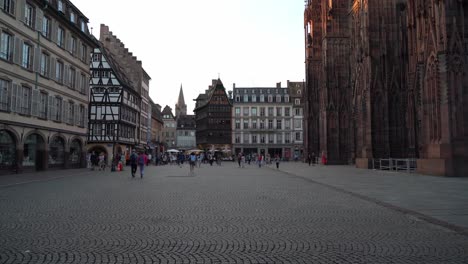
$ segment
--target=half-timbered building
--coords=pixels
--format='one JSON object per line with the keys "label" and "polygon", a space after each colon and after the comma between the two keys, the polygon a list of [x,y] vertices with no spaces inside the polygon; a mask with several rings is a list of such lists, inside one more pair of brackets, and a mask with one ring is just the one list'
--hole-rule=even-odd
{"label": "half-timbered building", "polygon": [[195,99],[196,103],[195,109],[196,131],[196,143],[199,148],[213,151],[217,150],[226,152],[231,151],[231,119],[232,103],[221,80],[217,79],[218,80],[212,80],[212,85],[210,85],[208,90],[206,90],[204,94],[201,94]]}
{"label": "half-timbered building", "polygon": [[120,69],[120,65],[110,53],[102,45],[98,48],[95,48],[92,53],[91,72],[92,75],[90,87],[89,126],[88,142],[90,151],[103,152],[109,156],[117,153],[127,155],[138,142],[137,137],[140,115],[140,95],[133,89],[129,80]]}

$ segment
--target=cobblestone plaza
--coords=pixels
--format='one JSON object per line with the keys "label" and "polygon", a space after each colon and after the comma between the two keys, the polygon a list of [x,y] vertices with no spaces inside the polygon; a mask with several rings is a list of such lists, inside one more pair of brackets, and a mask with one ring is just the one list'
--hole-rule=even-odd
{"label": "cobblestone plaza", "polygon": [[[354,189],[346,191],[346,186],[333,187],[331,183],[321,183],[305,175],[326,175],[327,167],[307,167],[303,164],[280,164],[284,171],[266,167],[248,166],[242,169],[230,162],[219,166],[197,168],[194,177],[189,177],[188,168],[175,166],[148,167],[144,179],[129,177],[129,170],[116,173],[79,170],[23,175],[25,182],[8,180],[14,176],[0,178],[0,263],[468,263],[468,236],[466,230],[458,225],[443,224],[399,209],[379,202],[381,197],[373,198],[371,192],[360,194]],[[351,175],[358,169],[344,167],[340,172]],[[467,192],[458,194],[459,199],[467,199]],[[464,178],[457,185],[468,184]],[[425,176],[420,181],[435,179]],[[387,177],[401,177],[398,173]]]}

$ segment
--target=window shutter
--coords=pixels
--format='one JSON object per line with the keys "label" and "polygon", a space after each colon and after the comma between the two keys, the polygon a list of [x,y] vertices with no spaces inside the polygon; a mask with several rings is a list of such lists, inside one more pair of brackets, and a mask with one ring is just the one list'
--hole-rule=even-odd
{"label": "window shutter", "polygon": [[69,81],[69,66],[65,65],[64,64],[63,80],[63,84],[67,86],[70,86]]}
{"label": "window shutter", "polygon": [[63,112],[62,117],[62,122],[65,123],[69,123],[68,120],[68,102],[65,100],[63,100],[62,103],[62,107],[63,109],[62,114]]}
{"label": "window shutter", "polygon": [[39,46],[34,49],[34,51],[33,68],[35,72],[40,72],[41,58],[41,54]]}
{"label": "window shutter", "polygon": [[64,34],[64,49],[69,52],[70,52],[71,48],[70,50],[70,46],[71,38],[69,36],[69,34]]}
{"label": "window shutter", "polygon": [[81,75],[79,71],[77,71],[76,74],[76,80],[75,78],[76,84],[76,90],[80,92],[80,93],[82,92],[81,85]]}
{"label": "window shutter", "polygon": [[20,1],[18,1],[18,6],[20,9],[20,18],[19,20],[23,22],[27,21],[26,20],[25,15],[25,3],[26,2],[18,0]]}
{"label": "window shutter", "polygon": [[31,109],[32,111],[31,115],[34,116],[39,116],[39,90],[36,89],[32,91],[32,105]]}
{"label": "window shutter", "polygon": [[57,101],[57,98],[53,96],[50,97],[51,105],[51,120],[54,120],[59,121],[56,119],[57,113],[57,109],[56,105]]}
{"label": "window shutter", "polygon": [[15,37],[14,40],[14,47],[13,62],[16,64],[21,65],[22,47],[22,40],[21,40],[17,37]]}
{"label": "window shutter", "polygon": [[15,16],[16,16],[16,11],[15,13],[16,9],[16,3],[15,1],[17,0],[11,0],[11,11],[12,9],[11,13]]}
{"label": "window shutter", "polygon": [[57,39],[57,22],[51,19],[50,20],[50,37],[52,42],[56,43]]}
{"label": "window shutter", "polygon": [[16,96],[17,98],[18,85],[14,83],[13,83],[12,87],[11,96],[11,104],[10,102],[11,107],[11,111],[13,112],[17,112],[17,103]]}
{"label": "window shutter", "polygon": [[23,113],[22,108],[23,98],[22,94],[23,90],[23,87],[19,85],[16,91],[16,103],[17,113]]}
{"label": "window shutter", "polygon": [[49,60],[50,64],[50,71],[49,78],[53,80],[57,79],[56,78],[56,60],[54,58],[50,58]]}
{"label": "window shutter", "polygon": [[35,9],[36,13],[36,30],[40,32],[42,32],[43,13],[43,11],[39,8],[37,8]]}
{"label": "window shutter", "polygon": [[80,117],[79,112],[80,109],[79,104],[75,104],[74,109],[74,124],[75,126],[79,126]]}
{"label": "window shutter", "polygon": [[76,48],[76,54],[75,54],[77,58],[81,58],[82,53],[81,46],[81,42],[77,37]]}
{"label": "window shutter", "polygon": [[86,107],[84,107],[83,118],[84,127],[87,128],[88,126],[88,120],[89,122],[88,118],[89,116],[88,112],[88,108]]}

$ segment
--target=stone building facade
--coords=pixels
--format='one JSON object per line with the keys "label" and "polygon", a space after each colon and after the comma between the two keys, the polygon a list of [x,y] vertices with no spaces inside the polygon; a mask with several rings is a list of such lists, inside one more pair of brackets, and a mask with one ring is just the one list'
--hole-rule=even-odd
{"label": "stone building facade", "polygon": [[86,166],[85,155],[86,151],[87,115],[89,82],[89,53],[97,46],[97,42],[90,34],[87,26],[88,20],[84,14],[69,1],[63,0],[50,1],[0,0],[0,173],[6,173],[64,168],[77,168]]}
{"label": "stone building facade", "polygon": [[158,155],[163,152],[165,151],[163,141],[163,128],[164,124],[161,110],[161,106],[159,104],[155,104],[150,98],[151,112],[151,133],[150,146],[151,152],[153,156]]}
{"label": "stone building facade", "polygon": [[233,149],[236,155],[241,152],[246,155],[253,154],[263,155],[273,157],[277,155],[286,160],[301,159],[303,154],[303,136],[302,99],[303,83],[294,83],[288,81],[288,88],[282,88],[281,83],[277,83],[277,87],[237,87],[233,87],[232,137]]}
{"label": "stone building facade", "polygon": [[162,140],[166,148],[166,150],[176,148],[176,134],[177,124],[176,119],[172,112],[172,109],[168,106],[166,105],[162,112],[163,124],[164,124],[163,131]]}
{"label": "stone building facade", "polygon": [[181,115],[177,117],[177,122],[176,141],[177,149],[182,150],[188,150],[196,148],[196,130],[195,115]]}
{"label": "stone building facade", "polygon": [[417,158],[417,170],[423,173],[452,176],[468,175],[466,163],[461,160],[468,160],[468,151],[467,70],[467,22],[468,3],[464,1],[382,0],[376,1],[354,0],[308,0],[305,8],[306,84],[306,150],[312,152],[325,153],[331,163],[355,163],[359,167],[368,168],[373,159],[388,158]]}

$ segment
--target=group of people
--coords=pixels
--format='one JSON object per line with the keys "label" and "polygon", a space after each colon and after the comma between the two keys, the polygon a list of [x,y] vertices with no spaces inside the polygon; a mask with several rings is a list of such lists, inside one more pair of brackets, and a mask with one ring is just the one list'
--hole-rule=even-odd
{"label": "group of people", "polygon": [[279,154],[275,154],[273,159],[271,159],[271,155],[267,154],[266,158],[265,155],[259,154],[261,155],[249,155],[251,154],[246,155],[243,153],[239,153],[237,156],[237,160],[239,167],[240,168],[244,168],[246,163],[250,165],[252,161],[256,163],[258,166],[260,168],[266,164],[272,164],[273,161],[276,165],[276,168],[279,169],[279,166],[281,158]]}
{"label": "group of people", "polygon": [[87,167],[92,170],[97,170],[102,171],[100,170],[105,170],[107,166],[107,157],[105,153],[103,152],[99,153],[99,154],[94,151],[92,153],[88,153],[87,158]]}
{"label": "group of people", "polygon": [[[311,163],[314,166],[316,164],[317,160],[317,158],[314,152],[308,154],[307,161],[310,167]],[[324,151],[321,156],[321,164],[326,165],[327,163],[327,159]]]}

